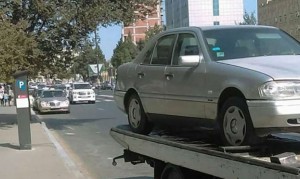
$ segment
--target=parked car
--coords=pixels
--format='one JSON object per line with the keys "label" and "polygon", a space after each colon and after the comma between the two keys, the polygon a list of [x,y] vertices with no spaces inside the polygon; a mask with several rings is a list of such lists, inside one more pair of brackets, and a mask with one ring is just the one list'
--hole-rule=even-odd
{"label": "parked car", "polygon": [[37,101],[38,109],[39,113],[54,112],[63,112],[70,113],[70,106],[69,101],[66,96],[65,92],[63,90],[55,89],[50,89],[48,90],[44,90],[42,91],[40,96]]}
{"label": "parked car", "polygon": [[66,97],[69,98],[70,86],[71,85],[57,84],[53,87],[56,89],[60,89],[62,90],[66,93]]}
{"label": "parked car", "polygon": [[93,103],[93,105],[96,101],[96,95],[90,84],[91,83],[85,82],[74,82],[76,83],[72,83],[71,89],[69,95],[70,103],[82,102]]}
{"label": "parked car", "polygon": [[33,111],[34,110],[38,110],[38,100],[42,93],[43,89],[35,89],[32,94],[33,99],[32,104]]}
{"label": "parked car", "polygon": [[112,90],[113,89],[113,85],[108,81],[106,81],[102,83],[101,88],[103,90],[107,90],[108,89]]}
{"label": "parked car", "polygon": [[264,26],[215,26],[211,27],[193,27],[181,28],[165,31],[154,38],[149,42],[133,62],[124,64],[119,67],[115,91],[115,99],[118,106],[128,114],[129,125],[135,133],[148,134],[152,129],[154,119],[158,120],[176,122],[175,118],[188,123],[195,119],[217,129],[224,144],[235,146],[253,144],[258,143],[257,136],[265,136],[271,133],[300,131],[300,46],[298,42],[286,33],[277,28]]}

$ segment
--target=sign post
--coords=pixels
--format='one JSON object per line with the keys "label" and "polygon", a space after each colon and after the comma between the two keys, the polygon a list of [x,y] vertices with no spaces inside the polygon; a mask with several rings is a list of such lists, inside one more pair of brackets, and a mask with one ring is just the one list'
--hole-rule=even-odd
{"label": "sign post", "polygon": [[13,75],[15,79],[15,98],[17,113],[18,132],[20,147],[21,150],[30,150],[31,148],[31,134],[30,127],[31,115],[29,102],[28,83],[28,72],[26,71],[20,71],[22,72],[18,72]]}

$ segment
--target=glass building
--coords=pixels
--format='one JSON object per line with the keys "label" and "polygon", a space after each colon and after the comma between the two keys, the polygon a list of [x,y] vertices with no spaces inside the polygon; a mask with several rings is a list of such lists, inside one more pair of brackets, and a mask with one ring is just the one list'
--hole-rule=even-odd
{"label": "glass building", "polygon": [[244,10],[243,0],[165,0],[166,22],[167,29],[179,27],[194,26],[200,26],[221,25],[234,25],[243,22],[243,18]]}

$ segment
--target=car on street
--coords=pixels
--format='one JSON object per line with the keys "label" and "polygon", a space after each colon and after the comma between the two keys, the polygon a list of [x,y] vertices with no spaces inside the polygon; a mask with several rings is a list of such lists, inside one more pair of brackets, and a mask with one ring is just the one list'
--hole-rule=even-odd
{"label": "car on street", "polygon": [[70,104],[68,99],[64,91],[59,89],[51,89],[47,90],[43,90],[41,93],[41,94],[37,100],[37,109],[39,113],[54,112],[63,112],[70,113]]}
{"label": "car on street", "polygon": [[60,89],[62,90],[66,93],[66,97],[69,98],[70,85],[61,84],[58,84],[54,85],[55,90],[56,89]]}
{"label": "car on street", "polygon": [[196,121],[202,126],[216,129],[219,133],[224,145],[238,146],[243,145],[253,145],[259,142],[259,138],[274,133],[300,131],[300,47],[299,42],[278,28],[265,26],[239,26],[216,26],[179,28],[165,31],[161,33],[148,42],[145,47],[133,61],[122,65],[118,68],[116,85],[114,95],[117,105],[128,114],[129,125],[134,132],[144,134],[151,132],[154,120],[165,121],[169,124],[179,122],[186,124]]}
{"label": "car on street", "polygon": [[38,106],[38,100],[40,97],[42,93],[43,89],[35,89],[32,93],[33,100],[32,101],[32,106],[33,110],[37,110]]}
{"label": "car on street", "polygon": [[82,102],[93,103],[93,105],[96,101],[96,95],[90,84],[91,83],[85,82],[75,82],[73,83],[72,83],[69,94],[69,97],[70,103]]}
{"label": "car on street", "polygon": [[102,83],[101,88],[103,90],[109,90],[107,89],[112,90],[113,88],[113,84],[108,81],[106,81]]}

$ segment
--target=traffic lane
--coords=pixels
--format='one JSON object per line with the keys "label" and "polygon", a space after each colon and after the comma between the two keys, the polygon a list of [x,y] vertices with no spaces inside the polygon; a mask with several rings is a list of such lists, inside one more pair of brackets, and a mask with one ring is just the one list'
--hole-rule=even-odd
{"label": "traffic lane", "polygon": [[[92,178],[121,178],[148,179],[153,178],[153,170],[148,164],[143,164],[134,166],[129,163],[124,163],[122,159],[117,161],[118,165],[115,167],[112,166],[112,158],[121,155],[123,152],[123,148],[111,138],[109,134],[110,128],[114,127],[118,125],[127,124],[127,116],[117,108],[113,100],[107,100],[107,96],[104,98],[97,98],[96,104],[79,104],[71,105],[71,114],[61,114],[41,115],[50,130],[54,130],[58,135],[63,144],[75,159],[77,164],[84,169],[83,170],[87,171]],[[101,95],[109,95],[111,94],[101,93]]]}

